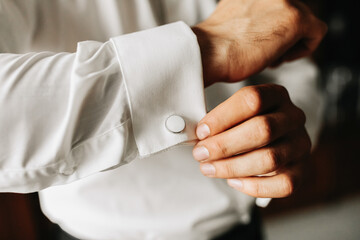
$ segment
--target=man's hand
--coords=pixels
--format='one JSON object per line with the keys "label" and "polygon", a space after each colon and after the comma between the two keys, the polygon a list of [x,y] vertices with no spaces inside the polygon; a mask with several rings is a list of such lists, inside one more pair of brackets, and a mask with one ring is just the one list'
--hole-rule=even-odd
{"label": "man's hand", "polygon": [[196,133],[200,140],[194,148],[193,153],[195,159],[201,162],[199,167],[205,176],[228,179],[228,184],[245,193],[255,197],[284,197],[290,195],[301,179],[304,163],[309,155],[311,146],[310,140],[304,126],[305,116],[303,112],[292,103],[285,88],[277,85],[268,84],[264,85],[251,86],[243,88],[210,112],[199,122]]}
{"label": "man's hand", "polygon": [[327,30],[326,24],[316,18],[304,4],[297,0],[222,0],[213,14],[205,21],[193,27],[193,30],[197,36],[201,51],[204,75],[204,85],[208,86],[218,81],[233,82],[242,80],[260,71],[269,66],[274,66],[279,64],[284,61],[290,61],[311,54],[317,47],[325,34]]}

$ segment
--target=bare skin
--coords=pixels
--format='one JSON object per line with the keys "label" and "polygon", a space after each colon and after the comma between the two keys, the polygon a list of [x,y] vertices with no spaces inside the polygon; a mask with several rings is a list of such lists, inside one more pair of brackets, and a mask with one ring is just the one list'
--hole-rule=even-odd
{"label": "bare skin", "polygon": [[197,36],[201,50],[203,64],[205,86],[209,86],[213,83],[221,81],[230,82],[234,82],[242,80],[260,71],[269,66],[276,65],[284,61],[289,61],[309,55],[315,50],[321,41],[327,30],[326,24],[315,17],[305,5],[296,0],[222,0],[212,15],[203,22],[193,27],[193,30]]}
{"label": "bare skin", "polygon": [[[199,122],[196,132],[200,141],[195,146],[193,152],[194,158],[200,162],[200,169],[205,176],[228,179],[228,184],[238,190],[255,197],[284,197],[292,194],[297,185],[301,182],[307,159],[310,153],[311,143],[304,126],[305,122],[305,114],[292,103],[285,88],[271,84],[243,88],[210,112]],[[326,25],[315,17],[306,6],[297,1],[283,0],[222,0],[214,13],[206,20],[193,28],[198,38],[202,56],[205,87],[219,81],[230,82],[240,81],[270,66],[275,66],[285,61],[291,61],[309,55],[316,49],[328,29]]]}

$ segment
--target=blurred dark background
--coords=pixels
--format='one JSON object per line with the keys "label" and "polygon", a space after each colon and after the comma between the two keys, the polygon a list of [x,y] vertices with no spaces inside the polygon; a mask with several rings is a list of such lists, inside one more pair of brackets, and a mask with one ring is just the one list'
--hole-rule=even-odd
{"label": "blurred dark background", "polygon": [[328,24],[328,33],[313,57],[321,70],[321,77],[319,85],[323,92],[325,100],[325,110],[323,116],[323,127],[317,144],[311,158],[312,167],[306,181],[296,194],[290,198],[274,200],[269,208],[264,210],[265,215],[277,212],[286,211],[291,208],[298,208],[327,201],[332,201],[350,194],[360,194],[360,182],[359,178],[360,158],[358,151],[360,147],[360,53],[359,15],[360,1],[344,0],[339,1],[331,0],[306,0],[307,5],[323,20]]}
{"label": "blurred dark background", "polygon": [[[325,101],[325,110],[323,114],[323,127],[317,144],[311,157],[311,165],[304,184],[294,195],[288,198],[273,200],[268,208],[261,210],[269,226],[266,230],[270,239],[360,239],[360,182],[359,178],[360,160],[359,152],[360,148],[360,52],[359,16],[360,2],[351,0],[306,0],[305,3],[323,20],[328,24],[328,33],[313,57],[321,70],[321,77],[319,85],[323,92]],[[282,228],[285,228],[287,219],[296,223],[292,230],[294,235],[290,236],[285,229],[283,235],[276,232],[280,230],[278,224],[283,224]],[[294,237],[297,233],[305,236],[302,237]],[[273,218],[277,219],[275,225],[271,222]],[[296,228],[302,228],[298,232]],[[320,219],[316,214],[321,215]],[[291,224],[287,225],[291,229]]]}
{"label": "blurred dark background", "polygon": [[[325,100],[325,110],[323,116],[323,126],[320,137],[311,157],[311,165],[307,174],[306,179],[302,186],[293,196],[283,199],[274,199],[267,208],[261,210],[266,224],[273,219],[299,214],[299,212],[306,211],[323,206],[326,212],[326,206],[337,204],[344,199],[352,198],[360,203],[360,183],[359,179],[360,159],[358,152],[360,148],[360,62],[359,54],[360,42],[359,26],[359,1],[344,0],[340,1],[330,0],[318,0],[310,1],[305,1],[320,18],[328,24],[329,30],[327,35],[313,58],[320,68],[322,75],[319,85],[323,92]],[[23,239],[51,239],[49,233],[56,228],[41,214],[37,194],[18,194],[2,193],[0,197],[0,239],[8,239],[12,240]],[[350,235],[346,239],[360,239],[359,235]],[[292,239],[289,235],[288,239]]]}

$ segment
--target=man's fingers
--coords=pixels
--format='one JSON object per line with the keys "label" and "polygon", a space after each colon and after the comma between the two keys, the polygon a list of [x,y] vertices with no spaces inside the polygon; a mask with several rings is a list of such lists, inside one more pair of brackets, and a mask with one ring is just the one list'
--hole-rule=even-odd
{"label": "man's fingers", "polygon": [[305,114],[300,110],[294,106],[289,109],[254,117],[242,123],[241,124],[226,131],[198,142],[193,151],[194,158],[199,161],[224,159],[234,155],[247,152],[267,145],[277,139],[296,129],[303,127],[305,120]]}
{"label": "man's fingers", "polygon": [[228,184],[237,190],[254,197],[267,198],[277,198],[286,197],[292,194],[299,184],[299,178],[300,180],[299,171],[299,166],[295,165],[279,174],[274,176],[254,177],[240,178],[232,179],[228,179]]}
{"label": "man's fingers", "polygon": [[306,26],[307,30],[305,30],[305,34],[303,38],[292,48],[284,55],[283,60],[286,61],[291,61],[304,57],[311,55],[317,48],[322,40],[327,31],[327,25],[323,22],[313,17],[312,19],[312,23]]}
{"label": "man's fingers", "polygon": [[308,56],[316,50],[326,33],[328,28],[325,22],[320,20],[312,14],[310,8],[300,1],[293,1],[293,4],[297,6],[303,13],[303,15],[307,16],[304,20],[303,18],[304,23],[302,24],[301,33],[302,36],[299,42],[284,55],[283,60],[286,61],[293,61],[293,60]]}
{"label": "man's fingers", "polygon": [[316,49],[319,45],[326,33],[328,28],[325,22],[320,20],[312,14],[310,9],[306,5],[300,1],[296,0],[290,2],[296,7],[298,14],[296,18],[299,24],[297,24],[299,33],[298,32],[299,37],[298,41],[292,46],[280,57],[269,65],[272,67],[277,67],[282,63],[287,61],[287,62],[311,55]]}
{"label": "man's fingers", "polygon": [[271,63],[271,67],[275,67],[279,66],[282,62],[288,62],[308,56],[312,54],[318,47],[327,31],[327,25],[322,21],[312,16],[313,23],[307,25],[304,34],[303,38],[301,39],[282,56],[278,59],[275,62]]}
{"label": "man's fingers", "polygon": [[[291,136],[269,146],[247,153],[221,160],[200,163],[200,168],[203,174],[209,177],[222,178],[236,178],[254,176],[267,174],[278,170],[289,163],[298,161],[308,155],[310,151],[311,145],[309,138],[305,130],[302,130]],[[296,147],[297,151],[293,151]]]}
{"label": "man's fingers", "polygon": [[265,112],[278,107],[284,102],[289,102],[289,97],[286,89],[282,86],[271,84],[263,85],[245,87],[240,90],[207,114],[199,123],[196,131],[197,137],[201,140],[209,136],[213,136],[230,128],[235,125],[248,119],[260,113]]}
{"label": "man's fingers", "polygon": [[307,5],[300,1],[296,1],[292,2],[303,12],[303,15],[308,16],[302,20],[304,21],[304,22],[301,29],[302,39],[310,53],[314,52],[322,40],[326,33],[328,29],[326,23],[322,21],[312,14],[311,11]]}
{"label": "man's fingers", "polygon": [[307,26],[310,29],[306,31],[307,33],[304,38],[306,41],[306,45],[311,52],[314,52],[315,50],[319,45],[326,33],[328,29],[326,23],[318,19],[313,16],[311,19],[312,19],[312,23]]}

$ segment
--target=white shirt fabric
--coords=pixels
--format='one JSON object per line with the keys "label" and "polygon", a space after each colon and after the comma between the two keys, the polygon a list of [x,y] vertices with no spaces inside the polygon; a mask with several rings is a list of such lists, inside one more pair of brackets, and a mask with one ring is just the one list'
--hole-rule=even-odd
{"label": "white shirt fabric", "polygon": [[[192,158],[192,147],[196,141],[195,130],[196,124],[206,113],[205,97],[208,111],[243,86],[245,82],[233,84],[216,84],[206,90],[204,95],[200,50],[195,36],[189,27],[206,18],[216,7],[215,0],[76,0],[72,1],[10,0],[0,0],[0,191],[22,193],[40,191],[41,206],[47,216],[73,236],[84,239],[209,239],[224,232],[239,222],[245,223],[249,221],[249,210],[254,203],[254,199],[228,187],[224,180],[208,178],[200,173],[197,162]],[[307,126],[311,136],[315,138],[319,124],[319,107],[321,99],[316,87],[317,70],[307,59],[282,66],[276,70],[267,70],[248,81],[255,83],[266,81],[279,83],[287,87],[295,103],[303,109],[308,116]],[[185,129],[178,134],[166,129],[166,119],[173,115],[181,116],[185,121]]]}

